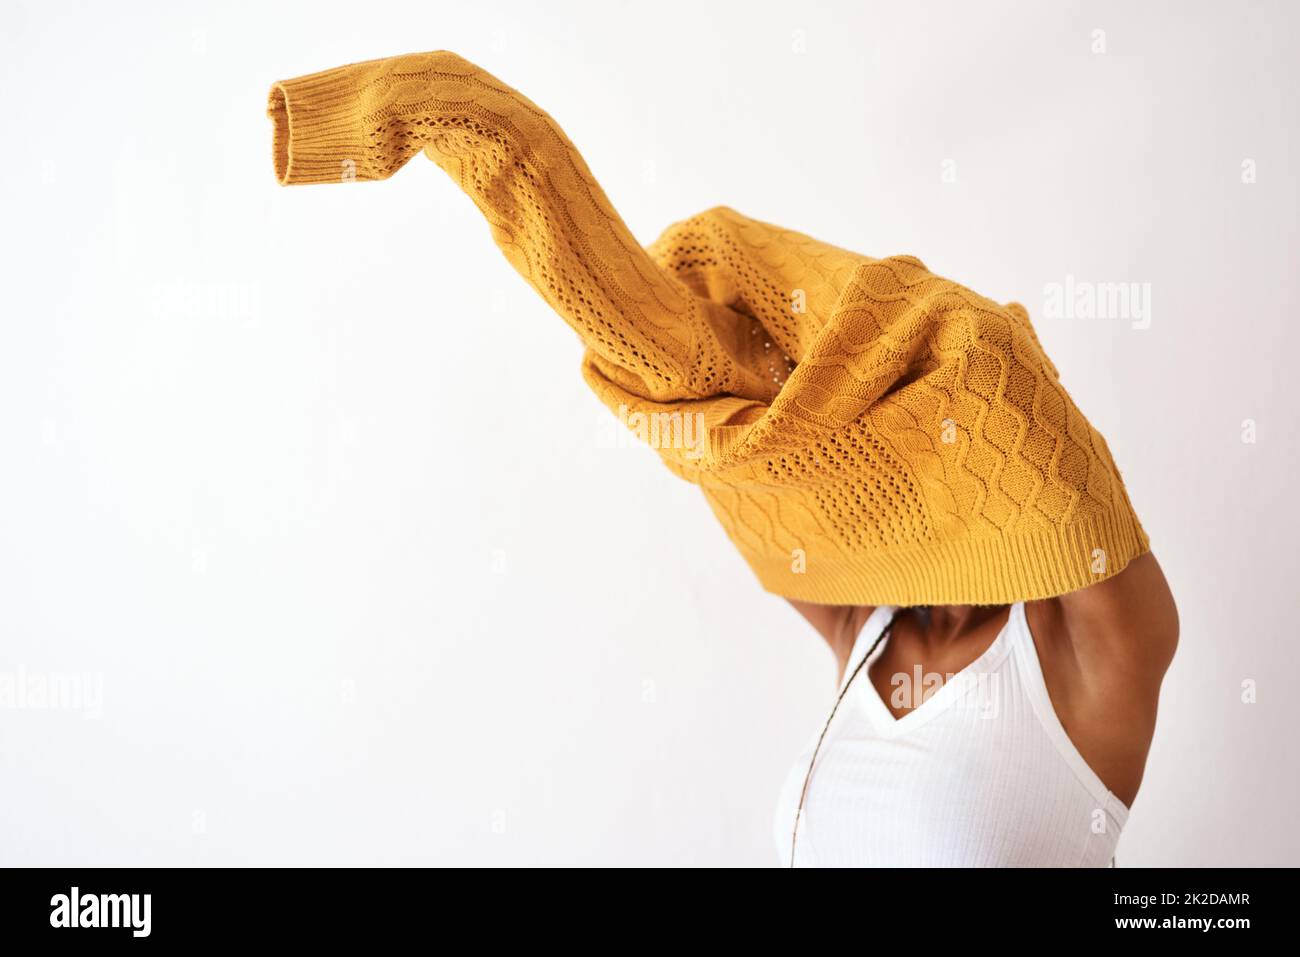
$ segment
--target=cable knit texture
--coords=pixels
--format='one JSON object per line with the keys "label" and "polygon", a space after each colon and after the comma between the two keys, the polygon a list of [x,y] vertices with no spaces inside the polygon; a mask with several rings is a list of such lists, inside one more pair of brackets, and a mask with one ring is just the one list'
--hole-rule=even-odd
{"label": "cable knit texture", "polygon": [[421,150],[452,177],[480,208],[507,259],[584,341],[586,383],[680,476],[698,484],[727,532],[767,590],[792,598],[835,604],[1006,604],[1070,592],[1115,574],[1149,546],[1105,442],[1070,400],[1020,304],[1001,305],[936,275],[911,255],[871,259],[719,207],[672,226],[646,250],[637,243],[558,124],[527,98],[453,53],[434,51],[360,63],[274,84],[269,101],[276,175],[282,184],[385,180]]}

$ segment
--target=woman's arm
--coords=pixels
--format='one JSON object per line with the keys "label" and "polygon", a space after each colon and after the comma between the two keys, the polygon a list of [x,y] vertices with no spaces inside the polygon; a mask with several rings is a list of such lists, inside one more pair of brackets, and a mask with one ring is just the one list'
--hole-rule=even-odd
{"label": "woman's arm", "polygon": [[842,675],[857,635],[874,610],[874,606],[857,606],[829,605],[786,599],[789,603],[822,636],[836,657],[838,672]]}
{"label": "woman's arm", "polygon": [[1155,556],[1148,552],[1132,560],[1120,573],[1093,586],[1046,601],[1030,603],[1027,609],[1054,707],[1074,744],[1088,763],[1120,800],[1130,806],[1140,785],[1155,728],[1161,684],[1174,655],[1179,637],[1179,620],[1173,597]]}
{"label": "woman's arm", "polygon": [[1095,585],[1059,597],[1056,601],[1060,609],[1061,629],[1068,638],[1082,669],[1101,675],[1110,673],[1142,676],[1157,683],[1172,660],[1179,636],[1179,619],[1173,595],[1154,554],[1147,552],[1134,559],[1119,573]]}

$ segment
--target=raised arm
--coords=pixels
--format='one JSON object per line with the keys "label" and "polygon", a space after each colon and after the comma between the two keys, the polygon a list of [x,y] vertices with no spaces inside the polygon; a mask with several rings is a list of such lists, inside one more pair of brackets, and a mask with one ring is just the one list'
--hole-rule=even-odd
{"label": "raised arm", "polygon": [[1082,668],[1101,674],[1132,676],[1155,682],[1157,688],[1173,656],[1179,635],[1179,618],[1172,593],[1154,554],[1147,552],[1133,559],[1119,574],[1086,588],[1060,596],[1055,602],[1059,609],[1060,627],[1067,636]]}
{"label": "raised arm", "polygon": [[1173,596],[1154,554],[1147,552],[1133,559],[1119,574],[1091,586],[1053,599],[1033,603],[1027,610],[1034,633],[1040,638],[1039,653],[1048,657],[1049,688],[1054,705],[1071,738],[1092,767],[1125,804],[1131,804],[1141,782],[1155,726],[1161,685],[1179,642],[1179,619]]}
{"label": "raised arm", "polygon": [[800,614],[827,643],[835,656],[838,668],[837,672],[838,678],[842,678],[844,669],[851,653],[856,637],[876,606],[830,605],[787,599],[788,603]]}

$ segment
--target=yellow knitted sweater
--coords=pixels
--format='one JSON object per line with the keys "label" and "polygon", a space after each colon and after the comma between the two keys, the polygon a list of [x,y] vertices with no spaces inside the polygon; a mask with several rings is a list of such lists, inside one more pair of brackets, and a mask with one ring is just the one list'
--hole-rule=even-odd
{"label": "yellow knitted sweater", "polygon": [[1149,546],[1105,442],[1070,400],[1020,304],[1001,305],[931,273],[912,255],[870,259],[718,207],[672,226],[647,250],[639,246],[560,127],[530,100],[452,52],[433,52],[360,63],[274,84],[270,94],[275,172],[284,185],[386,179],[422,149],[477,203],[507,259],[586,343],[583,376],[602,401],[657,450],[672,471],[699,485],[718,518],[765,588],[785,597],[834,604],[1004,604],[1067,593],[1115,574]]}

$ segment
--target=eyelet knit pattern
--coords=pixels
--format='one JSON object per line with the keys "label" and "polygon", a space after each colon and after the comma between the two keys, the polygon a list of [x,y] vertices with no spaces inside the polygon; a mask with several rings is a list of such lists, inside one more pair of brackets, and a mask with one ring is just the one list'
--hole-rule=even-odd
{"label": "eyelet knit pattern", "polygon": [[284,184],[385,180],[421,150],[451,176],[479,207],[508,260],[585,342],[584,379],[606,405],[651,441],[672,471],[700,486],[718,519],[766,589],[787,597],[824,603],[890,605],[1012,603],[1064,594],[1114,575],[1150,547],[1105,442],[1069,398],[1020,304],[998,304],[931,272],[914,256],[871,259],[719,207],[672,226],[646,250],[637,243],[558,124],[528,99],[453,53],[435,52],[364,62],[273,84],[269,102],[276,176]]}

